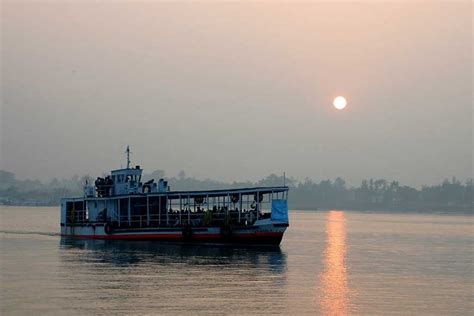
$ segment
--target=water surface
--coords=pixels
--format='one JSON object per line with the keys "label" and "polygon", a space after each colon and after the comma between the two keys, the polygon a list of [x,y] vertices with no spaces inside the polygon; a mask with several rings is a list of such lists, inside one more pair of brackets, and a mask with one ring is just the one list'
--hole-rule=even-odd
{"label": "water surface", "polygon": [[473,216],[463,216],[396,214],[379,214],[343,211],[295,211],[290,214],[290,226],[280,247],[236,247],[209,245],[188,245],[154,242],[132,241],[103,241],[62,239],[58,234],[59,209],[53,208],[1,207],[0,212],[0,282],[0,311],[2,315],[19,314],[158,314],[223,314],[312,314],[339,315],[424,314],[428,315],[469,314],[474,311],[473,250]]}

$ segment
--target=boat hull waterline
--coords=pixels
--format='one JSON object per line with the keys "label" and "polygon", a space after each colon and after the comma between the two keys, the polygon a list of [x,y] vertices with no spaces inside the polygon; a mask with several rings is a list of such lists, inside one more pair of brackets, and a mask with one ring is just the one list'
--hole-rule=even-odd
{"label": "boat hull waterline", "polygon": [[105,231],[105,225],[69,226],[62,227],[61,234],[64,237],[113,240],[155,240],[185,242],[224,243],[259,244],[279,245],[283,237],[285,231],[288,224],[282,223],[278,224],[271,224],[249,227],[235,228],[231,231],[222,232],[220,227],[197,227],[186,230],[180,227],[174,228],[154,228],[132,229],[116,229],[108,234]]}

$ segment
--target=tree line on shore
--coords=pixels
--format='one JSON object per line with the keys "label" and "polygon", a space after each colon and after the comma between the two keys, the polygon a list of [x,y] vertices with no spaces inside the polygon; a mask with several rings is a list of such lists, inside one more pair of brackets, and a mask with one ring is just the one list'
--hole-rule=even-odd
{"label": "tree line on shore", "polygon": [[[322,180],[318,182],[308,178],[303,181],[299,181],[291,177],[284,180],[282,176],[272,174],[256,182],[237,182],[229,183],[208,179],[202,180],[187,176],[182,170],[176,177],[167,178],[173,190],[194,190],[221,189],[260,186],[281,186],[285,182],[290,187],[289,202],[291,209],[332,209],[336,208],[381,211],[410,211],[417,212],[428,211],[473,213],[473,179],[469,179],[464,184],[455,178],[445,180],[441,183],[434,185],[426,185],[419,189],[384,179],[371,179],[363,180],[359,186],[349,187],[342,178]],[[95,181],[89,176],[74,176],[68,179],[54,179],[44,182],[37,180],[18,180],[13,173],[0,170],[0,204],[21,205],[58,205],[62,197],[82,196],[83,192],[83,186],[86,181]],[[143,181],[153,179],[157,180],[166,176],[163,170],[157,170],[149,174],[144,174]]]}

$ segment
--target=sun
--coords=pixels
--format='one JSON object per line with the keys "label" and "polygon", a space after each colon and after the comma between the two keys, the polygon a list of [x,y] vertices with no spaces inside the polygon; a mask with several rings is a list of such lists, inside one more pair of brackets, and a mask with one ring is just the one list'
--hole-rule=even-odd
{"label": "sun", "polygon": [[333,104],[336,109],[341,110],[345,108],[347,104],[347,103],[346,99],[342,96],[339,96],[334,99]]}

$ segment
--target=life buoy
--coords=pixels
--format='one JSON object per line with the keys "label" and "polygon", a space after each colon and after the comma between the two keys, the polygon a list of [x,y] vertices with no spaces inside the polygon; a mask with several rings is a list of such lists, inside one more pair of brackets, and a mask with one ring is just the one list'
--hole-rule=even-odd
{"label": "life buoy", "polygon": [[187,226],[183,228],[182,235],[184,240],[190,240],[192,238],[193,234],[192,228],[191,226]]}
{"label": "life buoy", "polygon": [[108,235],[112,234],[113,232],[113,228],[109,223],[105,223],[104,226],[104,232]]}

